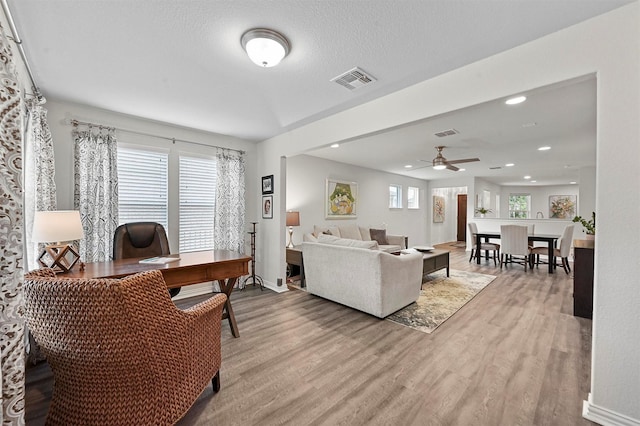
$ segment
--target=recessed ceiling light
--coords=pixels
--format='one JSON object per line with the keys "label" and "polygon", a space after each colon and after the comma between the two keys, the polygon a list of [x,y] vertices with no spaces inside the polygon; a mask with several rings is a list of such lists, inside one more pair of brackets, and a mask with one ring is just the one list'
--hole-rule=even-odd
{"label": "recessed ceiling light", "polygon": [[334,144],[333,144],[329,147],[334,148],[338,148],[340,145],[336,143]]}
{"label": "recessed ceiling light", "polygon": [[573,184],[577,184],[577,182],[575,181],[570,181],[572,182],[568,182],[573,185]]}
{"label": "recessed ceiling light", "polygon": [[410,165],[405,165],[404,168],[408,168],[406,169],[411,168],[414,166]]}
{"label": "recessed ceiling light", "polygon": [[522,124],[523,129],[524,128],[533,127],[537,126],[537,122],[528,122],[530,123],[526,123]]}
{"label": "recessed ceiling light", "polygon": [[525,96],[516,96],[518,97],[511,98],[505,101],[505,104],[510,105],[515,105],[523,102],[527,99],[526,98]]}
{"label": "recessed ceiling light", "polygon": [[528,179],[526,180],[531,179],[531,176],[528,175],[523,177],[525,178],[523,179]]}
{"label": "recessed ceiling light", "polygon": [[549,150],[552,148],[549,146],[543,146],[538,148],[539,151],[544,151]]}
{"label": "recessed ceiling light", "polygon": [[462,172],[467,170],[464,168],[459,168],[458,172],[459,171]]}
{"label": "recessed ceiling light", "polygon": [[505,167],[513,167],[514,165],[514,163],[509,163],[505,164]]}
{"label": "recessed ceiling light", "polygon": [[529,181],[532,183],[536,183],[538,181],[534,180]]}

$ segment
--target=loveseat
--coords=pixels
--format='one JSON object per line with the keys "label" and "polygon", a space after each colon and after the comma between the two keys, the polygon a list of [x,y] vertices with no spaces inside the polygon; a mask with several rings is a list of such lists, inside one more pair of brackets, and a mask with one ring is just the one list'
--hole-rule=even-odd
{"label": "loveseat", "polygon": [[360,226],[354,223],[331,226],[322,226],[314,225],[314,229],[313,233],[308,233],[303,235],[303,242],[316,242],[319,235],[326,234],[342,238],[360,241],[377,241],[378,245],[377,249],[383,251],[390,253],[394,253],[407,248],[407,237],[400,235],[387,234],[385,229],[377,229]]}
{"label": "loveseat", "polygon": [[382,318],[416,301],[420,293],[422,278],[422,254],[416,252],[395,255],[377,249],[379,244],[375,241],[365,241],[341,238],[330,235],[320,234],[315,242],[302,242],[304,261],[306,287],[308,292],[316,295],[373,315]]}

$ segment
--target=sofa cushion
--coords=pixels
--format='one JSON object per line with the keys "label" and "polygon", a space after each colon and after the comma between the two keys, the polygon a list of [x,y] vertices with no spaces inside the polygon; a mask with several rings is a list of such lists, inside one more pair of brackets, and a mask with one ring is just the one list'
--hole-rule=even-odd
{"label": "sofa cushion", "polygon": [[378,250],[379,247],[377,241],[363,241],[352,239],[345,238],[341,238],[325,234],[321,234],[317,237],[318,243],[341,246],[359,248],[369,249],[374,250]]}
{"label": "sofa cushion", "polygon": [[363,240],[358,225],[354,223],[345,225],[338,226],[339,232],[339,236],[342,238],[346,238],[356,240]]}
{"label": "sofa cushion", "polygon": [[317,237],[321,234],[325,233],[325,234],[329,233],[329,234],[334,236],[341,237],[340,231],[339,231],[338,227],[334,226],[322,226],[314,225],[314,230],[313,234],[316,238]]}
{"label": "sofa cushion", "polygon": [[389,243],[387,239],[386,233],[386,229],[370,229],[370,235],[371,239],[377,241],[379,245],[388,245]]}
{"label": "sofa cushion", "polygon": [[317,239],[314,234],[310,233],[306,233],[304,234],[303,235],[303,242],[317,242]]}
{"label": "sofa cushion", "polygon": [[399,245],[388,244],[390,245],[379,245],[378,249],[385,252],[390,253],[397,253],[401,251],[402,247]]}

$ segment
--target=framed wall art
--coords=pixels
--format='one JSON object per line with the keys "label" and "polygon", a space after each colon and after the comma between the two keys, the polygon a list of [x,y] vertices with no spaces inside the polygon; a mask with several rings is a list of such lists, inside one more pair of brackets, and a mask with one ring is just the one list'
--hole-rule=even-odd
{"label": "framed wall art", "polygon": [[569,220],[573,219],[576,215],[577,195],[551,195],[549,198],[549,218],[556,219],[564,219]]}
{"label": "framed wall art", "polygon": [[272,219],[273,217],[273,196],[271,195],[267,195],[262,197],[262,218],[265,219]]}
{"label": "framed wall art", "polygon": [[268,175],[270,176],[263,176],[262,179],[262,194],[273,194],[273,189],[274,187],[273,182],[274,176],[272,175]]}
{"label": "framed wall art", "polygon": [[443,196],[433,195],[433,223],[440,223],[444,222],[445,214],[445,199]]}
{"label": "framed wall art", "polygon": [[330,219],[348,219],[357,217],[358,189],[358,184],[355,182],[351,182],[333,179],[326,179],[326,186],[325,211],[325,218]]}

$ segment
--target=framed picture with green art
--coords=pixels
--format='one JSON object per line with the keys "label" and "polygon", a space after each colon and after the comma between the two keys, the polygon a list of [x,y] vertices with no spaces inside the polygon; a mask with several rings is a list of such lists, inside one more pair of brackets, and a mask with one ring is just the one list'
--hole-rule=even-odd
{"label": "framed picture with green art", "polygon": [[573,219],[576,215],[577,195],[551,195],[549,198],[549,218],[554,219],[562,219],[569,220]]}
{"label": "framed picture with green art", "polygon": [[326,183],[325,214],[325,219],[348,219],[357,217],[358,191],[358,185],[356,182],[327,178]]}

